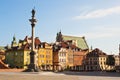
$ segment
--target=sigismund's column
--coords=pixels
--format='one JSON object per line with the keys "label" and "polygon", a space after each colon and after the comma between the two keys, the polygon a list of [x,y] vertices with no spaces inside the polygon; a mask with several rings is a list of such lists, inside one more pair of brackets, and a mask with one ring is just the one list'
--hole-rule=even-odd
{"label": "sigismund's column", "polygon": [[30,64],[28,66],[28,70],[31,72],[37,72],[38,71],[38,67],[36,63],[36,56],[35,58],[36,52],[33,50],[35,49],[34,42],[35,44],[34,39],[34,32],[35,24],[37,21],[35,18],[35,11],[36,10],[32,9],[32,19],[29,19],[30,23],[31,21],[32,33],[32,42],[31,46],[30,59]]}

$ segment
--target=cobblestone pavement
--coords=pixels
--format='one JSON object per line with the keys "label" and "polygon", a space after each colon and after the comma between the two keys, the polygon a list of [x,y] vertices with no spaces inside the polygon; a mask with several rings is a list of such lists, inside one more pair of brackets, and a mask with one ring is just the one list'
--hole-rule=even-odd
{"label": "cobblestone pavement", "polygon": [[47,72],[0,72],[0,80],[120,80],[120,73],[113,73],[99,72],[63,72],[59,73]]}
{"label": "cobblestone pavement", "polygon": [[24,71],[24,69],[0,69],[0,72],[20,72]]}

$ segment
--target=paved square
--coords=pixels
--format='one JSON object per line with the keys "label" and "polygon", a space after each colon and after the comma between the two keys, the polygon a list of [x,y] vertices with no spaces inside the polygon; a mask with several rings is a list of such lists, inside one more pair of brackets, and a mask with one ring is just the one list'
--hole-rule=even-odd
{"label": "paved square", "polygon": [[50,72],[38,72],[40,73],[34,72],[0,72],[0,80],[120,80],[120,73],[114,73],[100,72],[62,72],[58,73]]}

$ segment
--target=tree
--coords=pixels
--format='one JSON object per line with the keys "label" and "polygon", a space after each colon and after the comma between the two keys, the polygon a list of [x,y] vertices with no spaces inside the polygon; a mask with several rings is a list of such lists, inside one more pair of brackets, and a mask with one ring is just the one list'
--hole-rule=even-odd
{"label": "tree", "polygon": [[115,64],[115,59],[113,55],[108,55],[106,62],[106,64],[110,66],[114,66]]}
{"label": "tree", "polygon": [[[114,68],[115,63],[115,59],[113,55],[108,55],[106,61],[107,69],[109,66],[113,66]],[[108,71],[113,71],[114,69],[110,70]]]}

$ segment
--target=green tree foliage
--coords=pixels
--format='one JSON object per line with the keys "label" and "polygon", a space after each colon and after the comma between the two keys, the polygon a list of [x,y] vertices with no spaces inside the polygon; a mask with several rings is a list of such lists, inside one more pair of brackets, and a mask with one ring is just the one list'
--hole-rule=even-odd
{"label": "green tree foliage", "polygon": [[106,64],[110,66],[114,66],[115,64],[115,59],[113,55],[108,55],[106,62]]}

